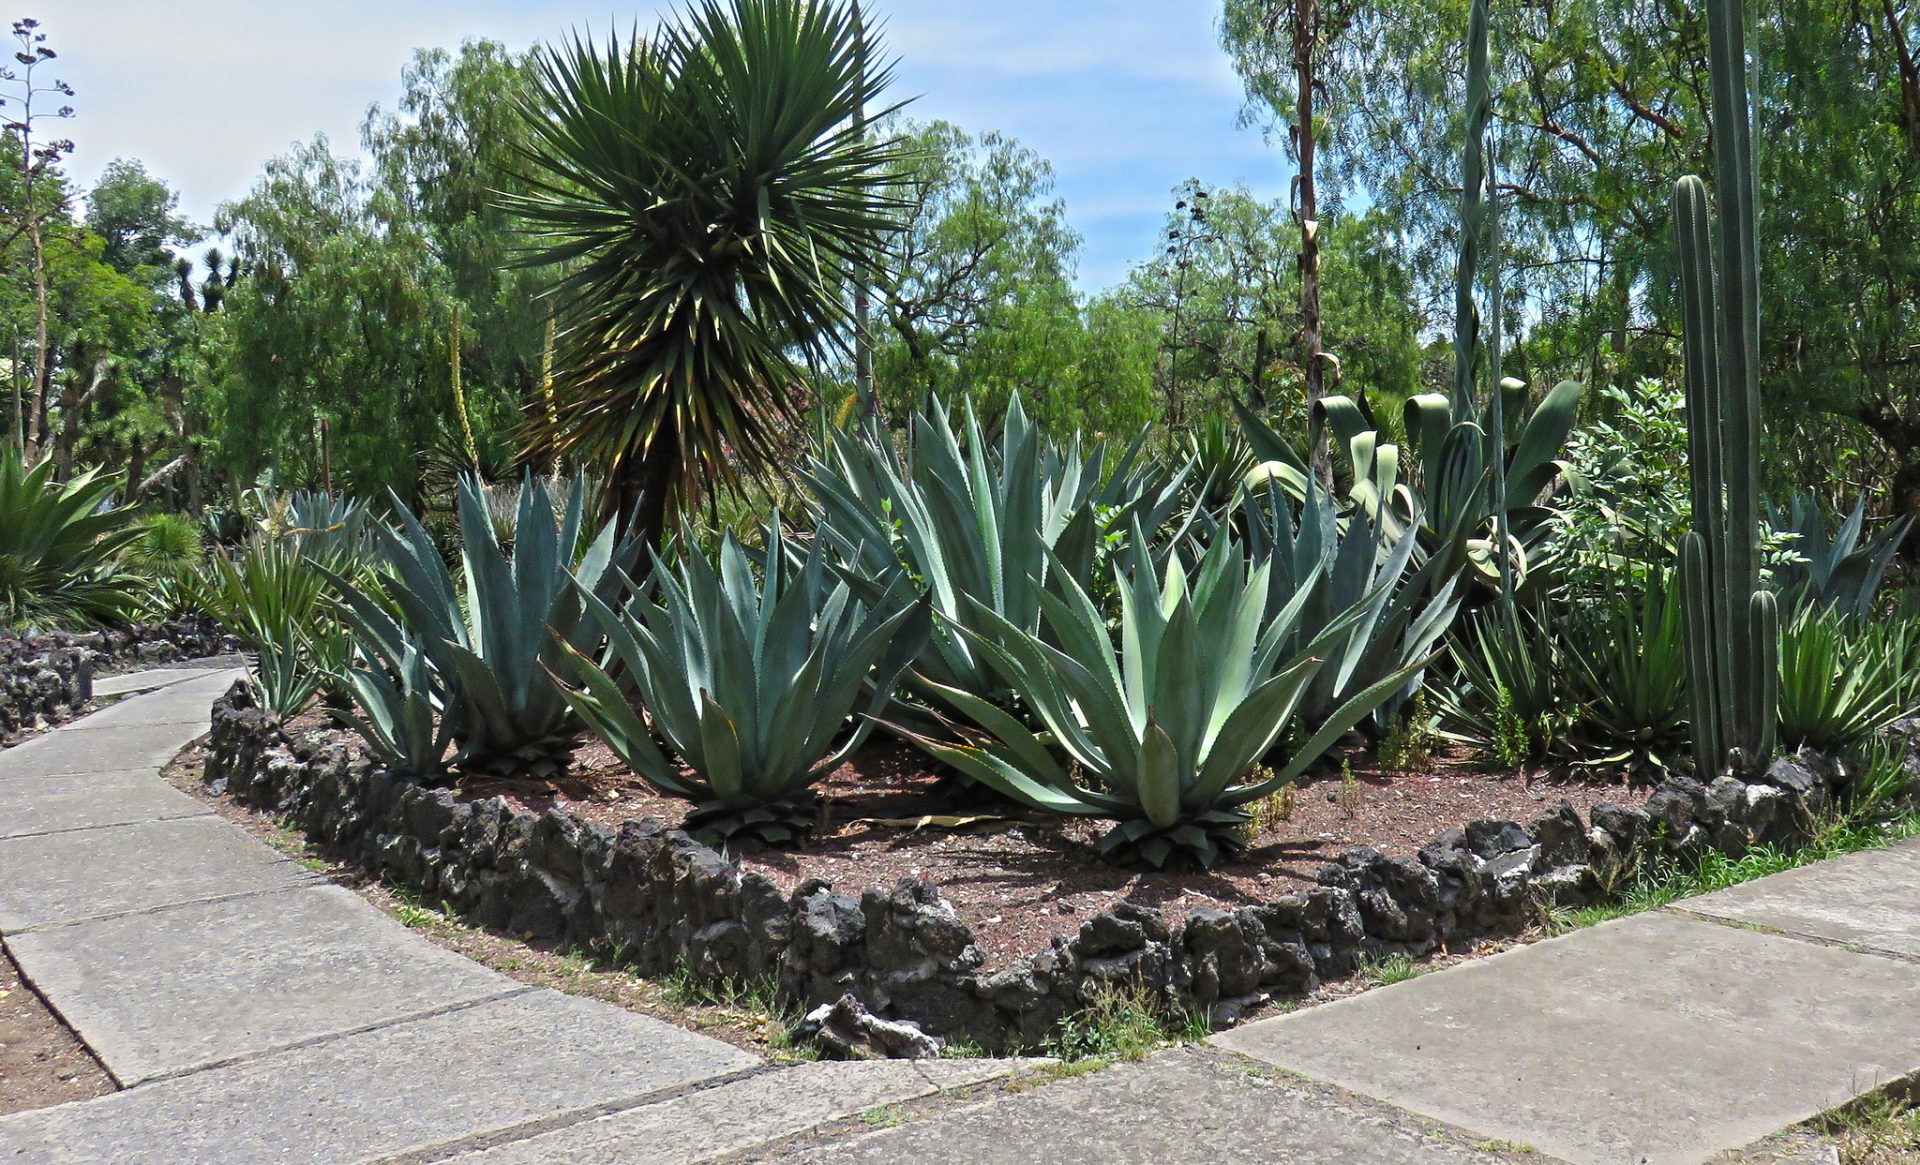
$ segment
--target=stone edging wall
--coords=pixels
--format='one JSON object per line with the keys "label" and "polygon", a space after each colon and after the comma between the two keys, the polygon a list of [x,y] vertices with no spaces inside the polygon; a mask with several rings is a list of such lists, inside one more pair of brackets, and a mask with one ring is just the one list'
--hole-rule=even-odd
{"label": "stone edging wall", "polygon": [[0,638],[0,737],[8,738],[70,718],[92,698],[92,683],[96,675],[213,656],[238,649],[212,620],[190,617],[161,623],[104,629],[83,633],[51,632],[22,637]]}
{"label": "stone edging wall", "polygon": [[[1304,994],[1324,980],[1351,975],[1363,955],[1427,954],[1444,941],[1516,931],[1537,918],[1542,906],[1575,906],[1600,900],[1609,874],[1646,855],[1684,857],[1794,839],[1840,788],[1846,774],[1827,758],[1805,754],[1778,761],[1762,781],[1668,779],[1641,810],[1601,804],[1586,822],[1567,804],[1527,824],[1482,820],[1448,832],[1406,860],[1355,847],[1319,872],[1317,886],[1233,910],[1197,909],[1170,925],[1151,911],[1123,901],[1054,941],[1052,948],[984,975],[985,955],[935,887],[915,880],[849,895],[816,878],[789,892],[654,818],[627,823],[616,833],[553,809],[539,816],[515,811],[501,797],[471,803],[403,780],[350,754],[340,734],[319,731],[291,739],[263,716],[238,684],[214,708],[205,781],[244,804],[288,817],[328,852],[451,908],[472,922],[522,935],[611,946],[646,974],[684,968],[700,980],[776,979],[786,1000],[809,1008],[851,995],[877,1016],[910,1022],[939,1038],[963,1038],[995,1053],[1040,1044],[1105,984],[1143,988],[1169,1006],[1208,1008],[1220,1027],[1273,997]],[[1913,758],[1909,770],[1920,768],[1920,724],[1912,724]]]}

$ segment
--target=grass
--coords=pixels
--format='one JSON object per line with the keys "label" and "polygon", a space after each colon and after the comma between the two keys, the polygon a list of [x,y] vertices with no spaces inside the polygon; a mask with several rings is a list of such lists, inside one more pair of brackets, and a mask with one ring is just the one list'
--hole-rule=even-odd
{"label": "grass", "polygon": [[1170,1012],[1160,1006],[1148,992],[1134,987],[1105,986],[1096,991],[1084,1009],[1062,1019],[1057,1034],[1046,1051],[1065,1065],[1079,1065],[1079,1071],[1089,1071],[1121,1061],[1137,1061],[1161,1047],[1202,1041],[1212,1033],[1211,1017],[1206,1011]]}
{"label": "grass", "polygon": [[1920,1110],[1904,1099],[1882,1094],[1860,1102],[1814,1122],[1813,1126],[1832,1138],[1842,1165],[1920,1165]]}
{"label": "grass", "polygon": [[1378,956],[1364,956],[1360,961],[1356,974],[1370,986],[1377,987],[1407,981],[1419,976],[1425,970],[1410,956],[1403,953],[1392,953]]}
{"label": "grass", "polygon": [[1758,845],[1737,859],[1714,850],[1687,864],[1664,860],[1648,863],[1609,901],[1581,908],[1549,908],[1542,917],[1546,931],[1556,935],[1639,913],[1660,909],[1679,901],[1838,856],[1877,848],[1920,835],[1920,811],[1910,811],[1887,820],[1860,814],[1838,815],[1816,826],[1810,838],[1797,847]]}
{"label": "grass", "polygon": [[746,979],[697,977],[684,961],[660,980],[662,998],[682,1009],[715,1012],[765,1029],[768,1047],[777,1061],[788,1062],[818,1060],[820,1051],[811,1044],[795,1040],[791,1034],[802,1018],[798,1011],[781,1004],[777,983],[771,978]]}

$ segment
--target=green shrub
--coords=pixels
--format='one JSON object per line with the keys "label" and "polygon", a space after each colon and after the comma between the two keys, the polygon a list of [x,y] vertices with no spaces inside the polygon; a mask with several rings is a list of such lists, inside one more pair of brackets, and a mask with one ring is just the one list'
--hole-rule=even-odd
{"label": "green shrub", "polygon": [[[618,663],[625,685],[584,659],[578,661],[581,689],[565,692],[574,710],[634,771],[663,792],[694,803],[685,828],[714,841],[747,834],[781,845],[802,839],[815,817],[811,783],[838,765],[864,740],[876,716],[886,708],[900,673],[925,642],[930,622],[925,602],[860,604],[846,582],[831,575],[817,542],[799,565],[792,562],[775,524],[770,534],[758,582],[746,549],[730,534],[723,541],[717,567],[703,555],[687,554],[673,570],[657,568],[648,587],[617,612],[590,597],[588,607],[610,641],[610,661]],[[629,691],[647,715],[636,712]]]}
{"label": "green shrub", "polygon": [[[254,656],[251,680],[263,709],[283,719],[296,715],[319,693],[337,694],[342,690],[349,647],[325,568],[303,552],[297,539],[257,536],[246,548],[215,552],[204,597],[207,611]],[[345,564],[336,557],[329,564],[337,569]]]}
{"label": "green shrub", "polygon": [[204,613],[208,610],[205,571],[204,541],[199,524],[182,514],[162,512],[142,517],[136,524],[138,535],[124,549],[122,558],[142,576],[145,584],[140,597],[140,614],[145,618],[161,620],[188,614]]}
{"label": "green shrub", "polygon": [[1266,771],[1260,761],[1296,728],[1296,711],[1328,648],[1366,615],[1365,603],[1337,614],[1328,625],[1309,625],[1302,619],[1322,578],[1285,579],[1271,562],[1250,563],[1237,540],[1218,537],[1202,561],[1190,569],[1174,554],[1158,572],[1137,528],[1115,567],[1122,605],[1116,629],[1079,583],[1063,576],[1059,594],[1041,593],[1044,639],[975,603],[969,623],[954,628],[977,651],[990,658],[1045,729],[1038,733],[974,693],[950,688],[943,696],[986,730],[987,737],[958,745],[917,736],[926,751],[1005,795],[1050,812],[1111,818],[1117,822],[1100,845],[1112,857],[1137,856],[1158,867],[1178,853],[1206,866],[1243,844],[1244,807],[1292,782],[1338,738],[1405,684],[1415,668],[1395,672],[1356,693],[1324,720],[1297,725],[1301,740],[1288,760]]}
{"label": "green shrub", "polygon": [[1563,647],[1551,622],[1541,613],[1521,607],[1507,618],[1496,608],[1485,608],[1460,622],[1448,647],[1453,672],[1438,688],[1438,707],[1444,734],[1476,748],[1484,758],[1506,770],[1544,758],[1562,742],[1569,697]]}
{"label": "green shrub", "polygon": [[127,620],[138,608],[140,582],[118,565],[118,554],[139,535],[132,510],[111,507],[111,496],[121,479],[90,468],[61,483],[54,480],[54,462],[49,460],[27,470],[17,449],[0,450],[0,621],[19,629],[80,628]]}

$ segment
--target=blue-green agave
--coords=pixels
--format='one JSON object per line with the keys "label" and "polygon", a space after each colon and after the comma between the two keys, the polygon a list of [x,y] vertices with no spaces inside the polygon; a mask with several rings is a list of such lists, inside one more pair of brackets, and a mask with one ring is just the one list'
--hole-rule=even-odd
{"label": "blue-green agave", "polygon": [[[456,747],[452,764],[466,770],[517,774],[558,768],[571,750],[576,723],[567,700],[548,675],[569,678],[576,655],[596,649],[601,629],[583,614],[587,599],[615,600],[635,552],[609,522],[580,552],[583,490],[575,490],[558,522],[545,484],[531,479],[520,490],[512,554],[502,550],[479,481],[470,477],[461,482],[458,498],[462,566],[457,580],[424,527],[400,506],[401,529],[376,527],[375,538],[387,574],[379,591],[334,575],[344,601],[344,616],[368,665],[351,678],[360,723],[372,746],[425,780],[441,768],[431,743],[443,731]],[[427,715],[436,708],[445,722],[428,731]]]}
{"label": "blue-green agave", "polygon": [[632,770],[664,793],[694,803],[684,826],[699,837],[719,841],[751,836],[772,845],[801,841],[815,819],[812,784],[859,747],[888,703],[901,671],[923,646],[931,623],[924,600],[863,604],[829,566],[817,542],[797,563],[779,534],[777,514],[757,577],[747,549],[729,532],[722,542],[717,563],[690,552],[672,569],[658,565],[647,588],[638,588],[617,613],[601,597],[582,591],[583,601],[610,642],[604,668],[578,657],[578,686],[565,689],[565,697],[581,718]]}
{"label": "blue-green agave", "polygon": [[[1048,812],[1111,818],[1117,822],[1100,846],[1111,857],[1137,856],[1156,867],[1181,854],[1205,866],[1242,845],[1243,807],[1295,780],[1339,738],[1407,682],[1418,663],[1374,681],[1316,723],[1300,722],[1297,711],[1328,650],[1365,616],[1373,595],[1315,628],[1304,620],[1325,578],[1318,571],[1291,581],[1270,560],[1251,561],[1236,538],[1222,537],[1191,567],[1169,554],[1159,570],[1138,531],[1115,565],[1122,608],[1115,628],[1080,583],[1062,575],[1058,589],[1039,595],[1048,638],[1040,638],[977,603],[968,623],[953,626],[976,650],[991,657],[1044,728],[1038,732],[971,692],[951,688],[943,695],[985,729],[984,737],[958,744],[915,735],[925,751],[1012,798]],[[1298,737],[1281,763],[1269,769],[1261,765],[1280,742]]]}
{"label": "blue-green agave", "polygon": [[[869,602],[892,589],[898,603],[923,592],[942,622],[913,671],[930,682],[924,692],[960,689],[1003,702],[1007,682],[962,628],[981,624],[984,613],[1036,634],[1041,626],[1041,595],[1058,575],[1088,584],[1103,541],[1125,533],[1136,518],[1146,530],[1156,529],[1178,505],[1180,480],[1163,475],[1142,457],[1138,442],[1109,467],[1104,443],[1083,451],[1077,438],[1064,448],[1055,445],[1029,420],[1017,395],[1010,402],[999,439],[990,438],[970,405],[960,427],[942,402],[913,418],[908,447],[898,451],[877,427],[833,434],[807,475],[822,538]],[[905,578],[913,590],[893,586]]]}

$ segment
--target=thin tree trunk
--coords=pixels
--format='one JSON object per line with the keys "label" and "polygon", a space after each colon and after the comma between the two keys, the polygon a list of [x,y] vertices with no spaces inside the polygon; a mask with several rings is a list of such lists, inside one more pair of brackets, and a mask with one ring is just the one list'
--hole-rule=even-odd
{"label": "thin tree trunk", "polygon": [[[864,417],[876,418],[879,413],[872,358],[872,341],[870,331],[871,293],[871,265],[863,257],[854,270],[854,307],[856,392]],[[855,0],[852,11],[855,32],[860,92],[855,114],[855,131],[864,138],[866,130],[865,92],[866,82],[866,45],[859,0]]]}
{"label": "thin tree trunk", "polygon": [[36,353],[29,407],[29,419],[24,448],[24,460],[30,464],[38,461],[40,448],[45,433],[46,401],[50,369],[49,350],[49,293],[44,248],[37,209],[34,205],[33,185],[30,178],[26,184],[27,231],[33,264],[36,305]]}
{"label": "thin tree trunk", "polygon": [[[1320,278],[1314,120],[1315,53],[1318,37],[1318,0],[1295,0],[1293,7],[1293,57],[1296,85],[1295,147],[1298,164],[1296,213],[1300,223],[1302,242],[1299,263],[1301,282],[1301,344],[1306,406],[1310,422],[1324,394]],[[1315,436],[1310,456],[1312,469],[1323,485],[1331,486],[1331,464],[1326,436],[1319,426],[1311,426]]]}

